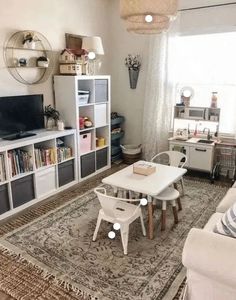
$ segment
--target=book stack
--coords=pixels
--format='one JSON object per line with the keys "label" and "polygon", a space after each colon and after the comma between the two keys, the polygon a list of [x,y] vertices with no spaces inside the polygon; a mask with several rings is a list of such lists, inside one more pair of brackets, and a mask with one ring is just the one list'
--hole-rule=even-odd
{"label": "book stack", "polygon": [[52,165],[56,163],[56,148],[35,148],[35,160],[36,168],[40,168],[45,166]]}
{"label": "book stack", "polygon": [[2,154],[0,154],[0,182],[2,182],[6,181],[6,172],[4,160],[4,155]]}
{"label": "book stack", "polygon": [[27,151],[19,149],[15,149],[17,150],[12,150],[8,152],[8,159],[9,163],[10,175],[13,177],[22,173],[31,172],[33,169],[32,159],[31,154]]}
{"label": "book stack", "polygon": [[59,163],[72,157],[72,149],[69,147],[58,147],[57,149],[57,153],[58,161]]}

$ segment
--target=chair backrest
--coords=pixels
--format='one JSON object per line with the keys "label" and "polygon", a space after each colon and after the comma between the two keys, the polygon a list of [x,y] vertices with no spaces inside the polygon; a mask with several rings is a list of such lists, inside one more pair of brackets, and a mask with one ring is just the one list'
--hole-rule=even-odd
{"label": "chair backrest", "polygon": [[171,166],[177,167],[181,167],[181,168],[185,165],[187,161],[187,157],[184,153],[177,151],[164,151],[166,152],[162,152],[154,156],[151,160],[153,162],[159,158],[163,156],[168,156],[169,164]]}
{"label": "chair backrest", "polygon": [[[103,188],[96,188],[94,191],[96,194],[98,198],[102,208],[105,214],[113,218],[115,218],[115,208],[119,198],[117,198],[110,196],[106,195],[106,190]],[[104,193],[99,192],[101,191],[102,189]]]}
{"label": "chair backrest", "polygon": [[136,211],[140,206],[140,199],[127,199],[114,197],[106,194],[106,189],[104,188],[97,188],[93,190],[96,194],[98,198],[100,203],[103,210],[106,215],[112,217],[112,218],[116,218],[116,208],[119,207],[119,202],[139,202],[139,205],[137,205],[136,209],[133,213],[134,215]]}

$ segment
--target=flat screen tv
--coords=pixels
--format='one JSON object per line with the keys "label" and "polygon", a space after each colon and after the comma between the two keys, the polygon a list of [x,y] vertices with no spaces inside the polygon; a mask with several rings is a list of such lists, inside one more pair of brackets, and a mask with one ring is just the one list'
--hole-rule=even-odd
{"label": "flat screen tv", "polygon": [[43,116],[44,109],[43,96],[41,93],[36,95],[28,95],[14,96],[0,97],[0,138],[15,139],[25,137],[31,135],[26,135],[28,131],[40,129],[44,128],[44,114]]}

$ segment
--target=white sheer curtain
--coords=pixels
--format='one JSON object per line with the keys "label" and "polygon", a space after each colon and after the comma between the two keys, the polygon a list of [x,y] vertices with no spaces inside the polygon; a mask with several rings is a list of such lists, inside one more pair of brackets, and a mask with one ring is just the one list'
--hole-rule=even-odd
{"label": "white sheer curtain", "polygon": [[169,54],[173,44],[174,34],[162,33],[164,34],[150,37],[149,52],[149,59],[147,73],[145,98],[144,101],[143,130],[143,155],[146,160],[150,160],[155,154],[168,149],[168,136],[171,124],[172,108],[174,104],[174,85],[173,78],[170,78],[169,68],[171,67],[171,58]]}

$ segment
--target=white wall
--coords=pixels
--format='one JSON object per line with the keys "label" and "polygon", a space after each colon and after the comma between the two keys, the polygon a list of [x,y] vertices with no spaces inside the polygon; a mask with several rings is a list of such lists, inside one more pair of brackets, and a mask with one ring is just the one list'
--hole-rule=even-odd
{"label": "white wall", "polygon": [[[111,37],[110,41],[112,46],[112,54],[110,58],[112,82],[112,110],[116,111],[125,116],[125,134],[124,143],[133,143],[138,144],[142,142],[142,130],[143,108],[144,95],[146,80],[146,71],[148,59],[147,53],[148,51],[148,45],[149,35],[139,35],[128,33],[125,28],[125,26],[119,15],[119,0],[112,0],[110,10],[111,8],[111,15],[110,15],[112,24],[111,29]],[[136,89],[130,89],[129,82],[128,70],[124,63],[125,57],[129,54],[140,54],[142,58],[142,65],[139,76],[137,87]]]}
{"label": "white wall", "polygon": [[[43,34],[49,41],[56,54],[65,47],[65,32],[81,35],[97,35],[102,37],[104,45],[105,51],[107,50],[109,45],[107,19],[108,4],[110,0],[41,0],[40,2],[29,0],[9,0],[1,6],[0,15],[0,96],[25,94],[34,93],[43,93],[45,97],[45,104],[53,103],[52,82],[52,76],[44,83],[37,85],[25,85],[18,82],[11,76],[6,68],[3,58],[3,47],[5,42],[14,32],[22,30],[34,30]],[[105,60],[102,66],[101,73],[108,73],[107,60]]]}

